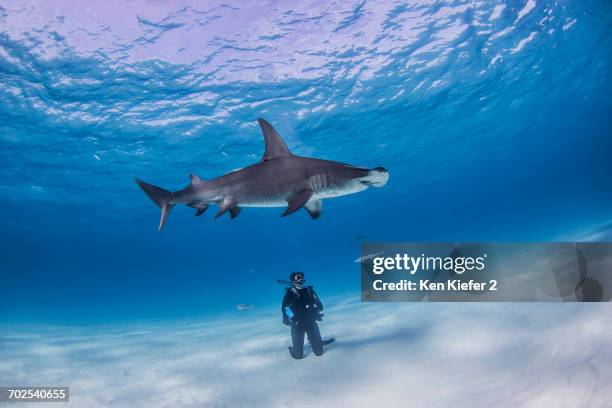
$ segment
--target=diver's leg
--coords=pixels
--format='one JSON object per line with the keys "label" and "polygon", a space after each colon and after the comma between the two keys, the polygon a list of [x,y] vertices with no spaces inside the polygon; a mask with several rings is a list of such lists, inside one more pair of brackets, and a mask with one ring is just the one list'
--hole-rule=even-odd
{"label": "diver's leg", "polygon": [[316,321],[312,321],[312,322],[306,325],[306,332],[314,354],[318,356],[323,355],[323,343],[318,325]]}
{"label": "diver's leg", "polygon": [[291,356],[296,359],[300,359],[303,358],[304,331],[304,328],[296,322],[293,322],[291,325],[292,346],[290,350]]}

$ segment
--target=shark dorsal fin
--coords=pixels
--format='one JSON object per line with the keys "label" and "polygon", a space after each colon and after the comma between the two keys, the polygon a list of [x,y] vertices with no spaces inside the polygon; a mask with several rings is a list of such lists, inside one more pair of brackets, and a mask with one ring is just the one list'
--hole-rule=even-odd
{"label": "shark dorsal fin", "polygon": [[194,185],[198,184],[202,181],[198,176],[194,174],[190,174],[189,176],[191,181],[191,184]]}
{"label": "shark dorsal fin", "polygon": [[263,119],[259,118],[258,121],[263,133],[265,144],[265,150],[262,161],[266,161],[272,159],[282,157],[291,156],[291,153],[283,140],[277,131],[272,126],[270,123]]}

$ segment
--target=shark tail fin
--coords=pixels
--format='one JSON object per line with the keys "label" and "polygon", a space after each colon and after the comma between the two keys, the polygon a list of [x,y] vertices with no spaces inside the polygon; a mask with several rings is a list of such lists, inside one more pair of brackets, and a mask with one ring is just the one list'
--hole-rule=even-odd
{"label": "shark tail fin", "polygon": [[158,231],[161,231],[167,220],[169,214],[174,205],[170,203],[171,198],[173,194],[171,192],[161,188],[144,182],[136,177],[135,181],[151,200],[156,203],[161,210],[160,223],[159,221]]}

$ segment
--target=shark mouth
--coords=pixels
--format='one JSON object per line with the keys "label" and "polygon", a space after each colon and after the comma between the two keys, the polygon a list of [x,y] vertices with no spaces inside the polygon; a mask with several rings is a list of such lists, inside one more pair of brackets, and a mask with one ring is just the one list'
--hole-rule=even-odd
{"label": "shark mouth", "polygon": [[381,167],[377,167],[369,171],[368,175],[362,178],[360,182],[365,185],[375,187],[383,187],[387,182],[389,178],[389,172],[385,168]]}

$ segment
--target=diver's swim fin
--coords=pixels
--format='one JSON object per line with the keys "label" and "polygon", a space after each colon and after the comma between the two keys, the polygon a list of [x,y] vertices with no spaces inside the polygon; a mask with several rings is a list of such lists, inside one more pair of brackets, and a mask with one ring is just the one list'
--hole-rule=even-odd
{"label": "diver's swim fin", "polygon": [[322,343],[324,345],[328,345],[334,342],[335,342],[335,338],[331,337],[333,338],[326,339],[328,340],[323,340]]}

